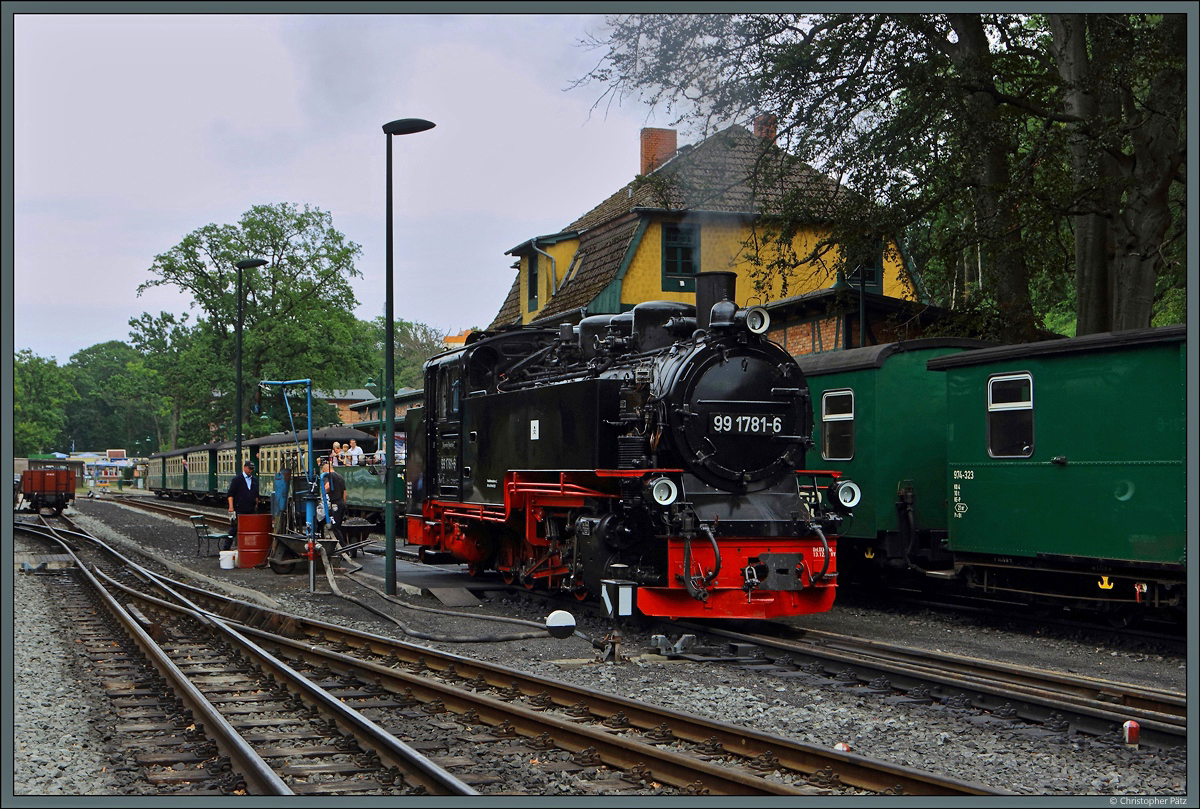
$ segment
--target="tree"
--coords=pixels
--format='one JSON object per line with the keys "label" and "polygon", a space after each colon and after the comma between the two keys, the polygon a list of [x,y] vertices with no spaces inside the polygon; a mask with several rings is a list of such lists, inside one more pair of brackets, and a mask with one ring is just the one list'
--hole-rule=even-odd
{"label": "tree", "polygon": [[79,398],[68,409],[67,429],[78,447],[91,450],[101,450],[109,448],[132,448],[133,442],[153,431],[154,413],[160,405],[155,374],[145,367],[138,351],[121,341],[107,341],[76,352],[66,367]]}
{"label": "tree", "polygon": [[[402,320],[394,320],[394,379],[397,389],[406,388],[422,389],[424,385],[422,370],[423,364],[431,357],[446,350],[443,340],[447,334],[423,323]],[[372,375],[377,381],[377,390],[384,391],[384,373],[386,357],[386,328],[385,317],[376,317],[369,325],[377,368]]]}
{"label": "tree", "polygon": [[[1184,57],[1175,19],[1118,15],[1093,29],[1126,32],[1126,42],[1114,59],[1097,59],[1104,42],[1094,36],[1085,50],[1114,74],[1096,116],[1081,112],[1069,90],[1085,86],[1080,70],[1067,70],[1067,36],[1052,54],[1050,23],[1042,16],[961,13],[940,15],[630,15],[610,18],[608,35],[585,43],[603,51],[600,64],[577,83],[607,85],[597,104],[636,94],[688,124],[707,129],[714,122],[744,120],[754,114],[774,115],[781,145],[792,155],[841,180],[855,192],[822,199],[796,192],[763,214],[764,233],[779,243],[808,221],[830,222],[830,235],[817,249],[838,243],[852,253],[858,241],[889,234],[918,235],[909,252],[919,255],[928,286],[943,291],[940,303],[961,302],[963,270],[976,269],[975,291],[997,315],[1008,339],[1030,339],[1053,304],[1044,297],[1061,284],[1064,248],[1070,241],[1070,218],[1090,210],[1126,236],[1127,248],[1113,239],[1114,311],[1153,290],[1163,224],[1181,224],[1182,208],[1169,206],[1170,190],[1181,182],[1178,132],[1184,94],[1178,91]],[[1082,182],[1091,170],[1083,157],[1107,153],[1128,177],[1120,183]],[[1138,304],[1135,317],[1111,321],[1123,327],[1149,324],[1149,309]],[[788,272],[786,249],[764,272]],[[1086,232],[1068,255],[1095,248]],[[1081,294],[1077,304],[1085,311],[1096,305],[1089,294]],[[768,171],[756,179],[760,186],[779,178]],[[1080,157],[1071,171],[1068,153]]]}
{"label": "tree", "polygon": [[17,352],[14,357],[12,430],[14,455],[22,457],[58,450],[64,452],[71,449],[70,438],[65,430],[67,422],[67,408],[79,398],[71,384],[69,371],[58,366],[54,359],[41,358],[26,349]]}
{"label": "tree", "polygon": [[155,375],[159,405],[152,410],[156,448],[168,448],[205,443],[211,440],[211,425],[214,419],[212,391],[217,389],[222,373],[210,331],[201,324],[188,325],[189,314],[185,313],[178,319],[171,313],[162,312],[156,317],[145,313],[130,321],[130,344],[141,353],[144,366]]}
{"label": "tree", "polygon": [[243,436],[247,433],[246,418],[258,382],[265,379],[311,378],[315,388],[343,387],[347,379],[362,379],[370,363],[364,328],[351,314],[357,304],[349,279],[360,275],[354,264],[362,249],[333,227],[331,215],[314,207],[284,203],[255,206],[244,214],[236,225],[207,225],[185,236],[179,244],[156,257],[149,271],[155,277],[139,286],[139,293],[153,286],[172,285],[190,293],[203,316],[197,326],[210,342],[208,347],[216,364],[210,369],[212,385],[206,392],[215,396],[212,422],[219,438],[232,439],[237,311],[237,262],[250,256],[266,259],[267,266],[242,271],[243,296],[242,367]]}
{"label": "tree", "polygon": [[1186,19],[1185,15],[1064,14],[1048,16],[1054,61],[1061,79],[1062,105],[1069,118],[1071,160],[1078,200],[1075,220],[1078,334],[1149,326],[1156,301],[1177,297],[1156,289],[1158,277],[1171,262],[1181,267],[1183,258],[1170,248],[1182,239],[1184,223],[1182,195],[1172,195],[1184,186],[1183,166],[1185,159],[1182,127],[1186,110]]}

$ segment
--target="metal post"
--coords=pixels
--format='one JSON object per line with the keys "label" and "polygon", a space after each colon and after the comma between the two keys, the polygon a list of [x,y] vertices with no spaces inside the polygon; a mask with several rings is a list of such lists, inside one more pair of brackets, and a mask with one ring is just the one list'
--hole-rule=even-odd
{"label": "metal post", "polygon": [[267,261],[260,259],[246,259],[236,263],[237,273],[236,295],[237,299],[235,366],[235,467],[233,471],[234,475],[238,474],[242,467],[242,342],[243,320],[243,270],[267,265]]}
{"label": "metal post", "polygon": [[859,348],[866,347],[866,331],[865,308],[865,273],[864,268],[860,265],[857,270],[859,276],[860,308],[860,339]]}
{"label": "metal post", "polygon": [[385,406],[384,500],[385,538],[385,592],[393,597],[396,593],[395,550],[395,501],[393,495],[396,475],[394,449],[395,424],[394,420],[395,398],[394,369],[393,232],[392,136],[416,133],[435,127],[434,123],[420,119],[400,119],[383,125],[387,143],[386,156],[386,217],[385,370],[386,397]]}

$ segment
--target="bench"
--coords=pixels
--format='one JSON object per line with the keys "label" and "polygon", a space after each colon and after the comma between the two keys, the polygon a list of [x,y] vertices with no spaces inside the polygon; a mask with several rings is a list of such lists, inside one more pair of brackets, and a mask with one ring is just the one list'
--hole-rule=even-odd
{"label": "bench", "polygon": [[[218,552],[223,544],[228,538],[228,534],[212,533],[209,528],[204,515],[193,515],[190,517],[197,535],[197,541],[196,556],[213,556],[212,542],[216,542]],[[205,553],[200,553],[203,545]]]}

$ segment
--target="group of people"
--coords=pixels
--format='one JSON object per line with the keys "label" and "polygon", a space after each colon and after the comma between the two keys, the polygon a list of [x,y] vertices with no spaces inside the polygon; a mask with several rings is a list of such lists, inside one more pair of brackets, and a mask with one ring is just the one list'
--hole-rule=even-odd
{"label": "group of people", "polygon": [[333,466],[355,466],[364,464],[364,450],[357,445],[356,439],[351,438],[345,448],[338,442],[333,443],[331,452],[329,457]]}

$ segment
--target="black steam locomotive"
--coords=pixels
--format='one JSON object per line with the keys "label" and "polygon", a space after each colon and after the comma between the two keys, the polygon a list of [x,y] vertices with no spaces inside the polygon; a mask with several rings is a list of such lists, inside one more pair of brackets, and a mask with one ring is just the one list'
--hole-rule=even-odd
{"label": "black steam locomotive", "polygon": [[465,347],[431,359],[425,366],[425,406],[407,413],[407,541],[429,562],[465,561],[473,573],[496,569],[506,581],[573,592],[580,598],[599,594],[606,578],[636,582],[636,606],[643,614],[695,618],[763,618],[828,610],[835,596],[837,527],[855,489],[837,481],[838,472],[803,471],[812,429],[811,403],[804,376],[789,354],[763,336],[770,320],[762,308],[739,309],[733,302],[735,273],[705,273],[697,277],[697,305],[648,301],[623,314],[592,316],[556,329],[522,328],[474,335]]}

